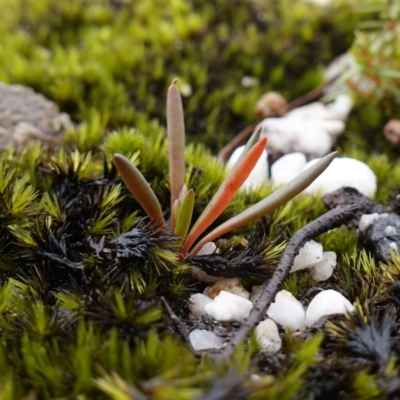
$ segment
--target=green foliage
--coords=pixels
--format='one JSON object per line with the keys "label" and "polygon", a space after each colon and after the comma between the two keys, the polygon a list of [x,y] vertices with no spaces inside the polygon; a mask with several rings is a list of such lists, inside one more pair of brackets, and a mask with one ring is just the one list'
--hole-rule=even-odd
{"label": "green foliage", "polygon": [[[1,0],[0,33],[2,40],[0,51],[0,80],[28,85],[52,99],[79,121],[85,121],[85,126],[80,128],[80,137],[68,135],[68,139],[80,149],[90,150],[99,142],[95,134],[103,135],[103,124],[113,127],[132,124],[141,129],[139,121],[147,123],[154,118],[165,120],[163,95],[173,78],[182,77],[181,87],[188,116],[187,121],[188,135],[206,134],[208,143],[215,148],[255,118],[253,107],[258,98],[264,93],[272,89],[278,90],[289,99],[293,99],[312,89],[320,83],[323,64],[345,51],[351,45],[355,24],[363,17],[353,12],[353,5],[340,0],[328,8],[302,1],[249,2],[244,0],[229,2],[219,0],[213,4],[198,0],[191,2],[158,0],[150,2],[146,0],[98,1],[77,0],[53,2],[49,0]],[[256,77],[255,86],[245,87],[240,82],[244,76]],[[85,134],[91,139],[87,143],[83,139]]]}
{"label": "green foliage", "polygon": [[[334,399],[346,392],[349,398],[395,398],[400,350],[391,338],[399,332],[400,260],[396,253],[391,263],[379,264],[360,247],[356,232],[341,228],[319,237],[325,249],[338,252],[338,265],[331,279],[317,284],[306,273],[291,274],[283,285],[306,305],[320,289],[337,289],[352,301],[358,301],[357,315],[332,320],[317,333],[314,327],[296,335],[283,334],[283,349],[276,355],[260,352],[253,338],[239,345],[231,359],[221,362],[211,354],[195,355],[159,300],[162,296],[186,327],[200,327],[232,334],[238,326],[188,318],[187,301],[191,293],[204,289],[178,258],[178,238],[149,222],[133,196],[123,186],[111,161],[112,153],[121,153],[140,169],[165,210],[170,207],[164,105],[166,87],[178,75],[190,136],[205,132],[201,139],[215,147],[255,118],[252,106],[261,94],[270,89],[280,90],[290,100],[319,84],[323,65],[351,45],[353,27],[363,16],[353,14],[349,3],[338,1],[329,9],[302,1],[250,2],[242,0],[209,2],[175,0],[101,1],[0,0],[0,80],[27,84],[56,101],[63,110],[70,112],[79,124],[65,134],[67,144],[73,148],[58,150],[30,142],[21,150],[10,147],[0,152],[0,399],[147,399],[239,398],[262,399],[323,398],[327,390]],[[300,195],[259,221],[223,237],[218,244],[222,252],[197,261],[202,268],[242,277],[246,289],[271,277],[288,239],[299,229],[325,211],[320,199]],[[192,143],[184,149],[187,162],[185,183],[196,190],[193,218],[199,216],[227,175],[203,143]],[[390,155],[371,155],[365,142],[348,136],[340,143],[347,154],[366,161],[378,175],[378,201],[386,203],[399,192],[400,163]],[[271,186],[249,193],[241,192],[214,223],[221,224],[274,192]],[[381,113],[372,107],[365,110],[363,123],[379,123]],[[384,345],[386,358],[378,364],[368,351]],[[243,75],[256,77],[256,86],[242,87],[240,82]],[[394,80],[386,74],[384,84]]]}
{"label": "green foliage", "polygon": [[347,126],[348,132],[340,141],[346,151],[363,150],[366,156],[372,152],[389,153],[393,158],[398,156],[387,142],[383,134],[383,126],[391,119],[398,119],[398,110],[400,103],[400,41],[399,4],[398,0],[372,0],[361,3],[358,8],[361,16],[369,13],[370,17],[360,23],[356,32],[354,41],[350,49],[350,54],[354,57],[355,63],[346,74],[344,79],[351,94],[356,101],[357,106],[352,115]]}

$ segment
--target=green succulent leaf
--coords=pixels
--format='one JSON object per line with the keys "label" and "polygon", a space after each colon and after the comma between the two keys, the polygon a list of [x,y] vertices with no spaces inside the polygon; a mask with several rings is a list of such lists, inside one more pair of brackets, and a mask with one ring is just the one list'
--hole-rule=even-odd
{"label": "green succulent leaf", "polygon": [[198,242],[194,248],[190,251],[190,255],[195,255],[205,243],[209,242],[222,235],[233,230],[248,224],[270,213],[300,193],[312,183],[330,164],[336,156],[338,152],[333,152],[322,158],[317,162],[295,178],[263,200],[222,224],[215,229]]}
{"label": "green succulent leaf", "polygon": [[181,252],[185,256],[196,240],[216,219],[225,209],[237,191],[243,184],[252,171],[265,148],[267,142],[267,138],[263,138],[257,142],[235,167],[230,171],[229,175],[213,197],[208,205],[196,222],[189,233]]}
{"label": "green succulent leaf", "polygon": [[186,236],[189,229],[193,211],[194,205],[194,200],[195,198],[193,189],[190,189],[187,193],[183,200],[178,213],[174,234],[184,237]]}
{"label": "green succulent leaf", "polygon": [[165,222],[160,204],[156,196],[148,183],[138,169],[125,157],[119,154],[115,154],[113,158],[115,164],[123,180],[131,192],[146,212],[151,220],[159,221],[162,227],[165,227]]}
{"label": "green succulent leaf", "polygon": [[[173,208],[174,202],[178,199],[184,184],[185,176],[185,135],[184,116],[182,102],[179,90],[176,84],[176,80],[174,80],[168,91],[167,98],[167,121],[169,164],[170,187],[171,195],[171,211]],[[173,230],[175,223],[175,219],[173,213],[171,215],[171,227]]]}

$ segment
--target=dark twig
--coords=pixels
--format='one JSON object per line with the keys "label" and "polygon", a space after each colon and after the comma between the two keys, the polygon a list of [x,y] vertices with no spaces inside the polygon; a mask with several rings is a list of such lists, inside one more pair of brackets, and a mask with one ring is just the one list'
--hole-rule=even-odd
{"label": "dark twig", "polygon": [[182,322],[180,318],[176,315],[169,304],[166,299],[162,296],[160,299],[163,305],[166,312],[173,323],[183,338],[187,343],[191,343],[189,341],[189,337],[186,325]]}
{"label": "dark twig", "polygon": [[338,207],[327,212],[295,233],[288,243],[283,253],[273,276],[270,280],[268,284],[263,290],[260,296],[250,314],[241,327],[220,354],[223,360],[230,357],[238,344],[246,338],[257,324],[265,318],[266,311],[274,299],[277,292],[288,274],[294,259],[303,245],[308,241],[326,232],[331,229],[338,227],[352,217],[359,209],[359,205],[350,205],[352,206]]}

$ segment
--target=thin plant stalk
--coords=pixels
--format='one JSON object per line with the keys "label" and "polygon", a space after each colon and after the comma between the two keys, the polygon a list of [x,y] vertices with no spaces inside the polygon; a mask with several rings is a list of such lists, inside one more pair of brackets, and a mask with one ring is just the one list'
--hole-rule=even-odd
{"label": "thin plant stalk", "polygon": [[250,223],[270,213],[290,200],[306,188],[327,168],[336,156],[338,152],[334,152],[322,158],[298,176],[263,200],[222,224],[215,229],[199,241],[190,252],[189,255],[196,255],[203,245],[217,238],[226,233]]}
{"label": "thin plant stalk", "polygon": [[181,250],[182,255],[185,256],[199,236],[212,224],[225,209],[237,191],[243,184],[252,171],[263,152],[267,142],[267,138],[262,138],[247,152],[238,164],[236,164],[224,182],[213,197],[208,205],[190,231]]}
{"label": "thin plant stalk", "polygon": [[162,210],[159,202],[149,184],[140,172],[130,161],[130,160],[120,154],[114,154],[113,161],[123,180],[128,188],[143,208],[151,220],[159,222],[162,229],[166,226]]}
{"label": "thin plant stalk", "polygon": [[171,230],[174,231],[175,221],[175,217],[172,211],[176,200],[177,200],[184,184],[185,176],[185,158],[184,154],[185,148],[185,135],[184,116],[181,96],[175,79],[168,90],[167,99],[167,124],[168,142],[169,164],[169,174],[171,197],[171,216],[170,220]]}

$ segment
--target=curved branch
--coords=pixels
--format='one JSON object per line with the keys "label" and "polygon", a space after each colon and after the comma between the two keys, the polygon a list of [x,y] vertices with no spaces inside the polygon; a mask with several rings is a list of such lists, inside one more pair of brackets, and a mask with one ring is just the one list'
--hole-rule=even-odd
{"label": "curved branch", "polygon": [[220,354],[223,360],[229,358],[233,353],[238,344],[249,336],[257,324],[265,319],[266,312],[273,301],[280,287],[287,276],[295,258],[302,246],[308,241],[330,230],[339,226],[351,218],[359,209],[359,205],[350,205],[352,206],[337,207],[327,212],[295,233],[288,243],[283,253],[273,276],[270,280],[268,284],[263,290],[259,298],[244,323]]}

